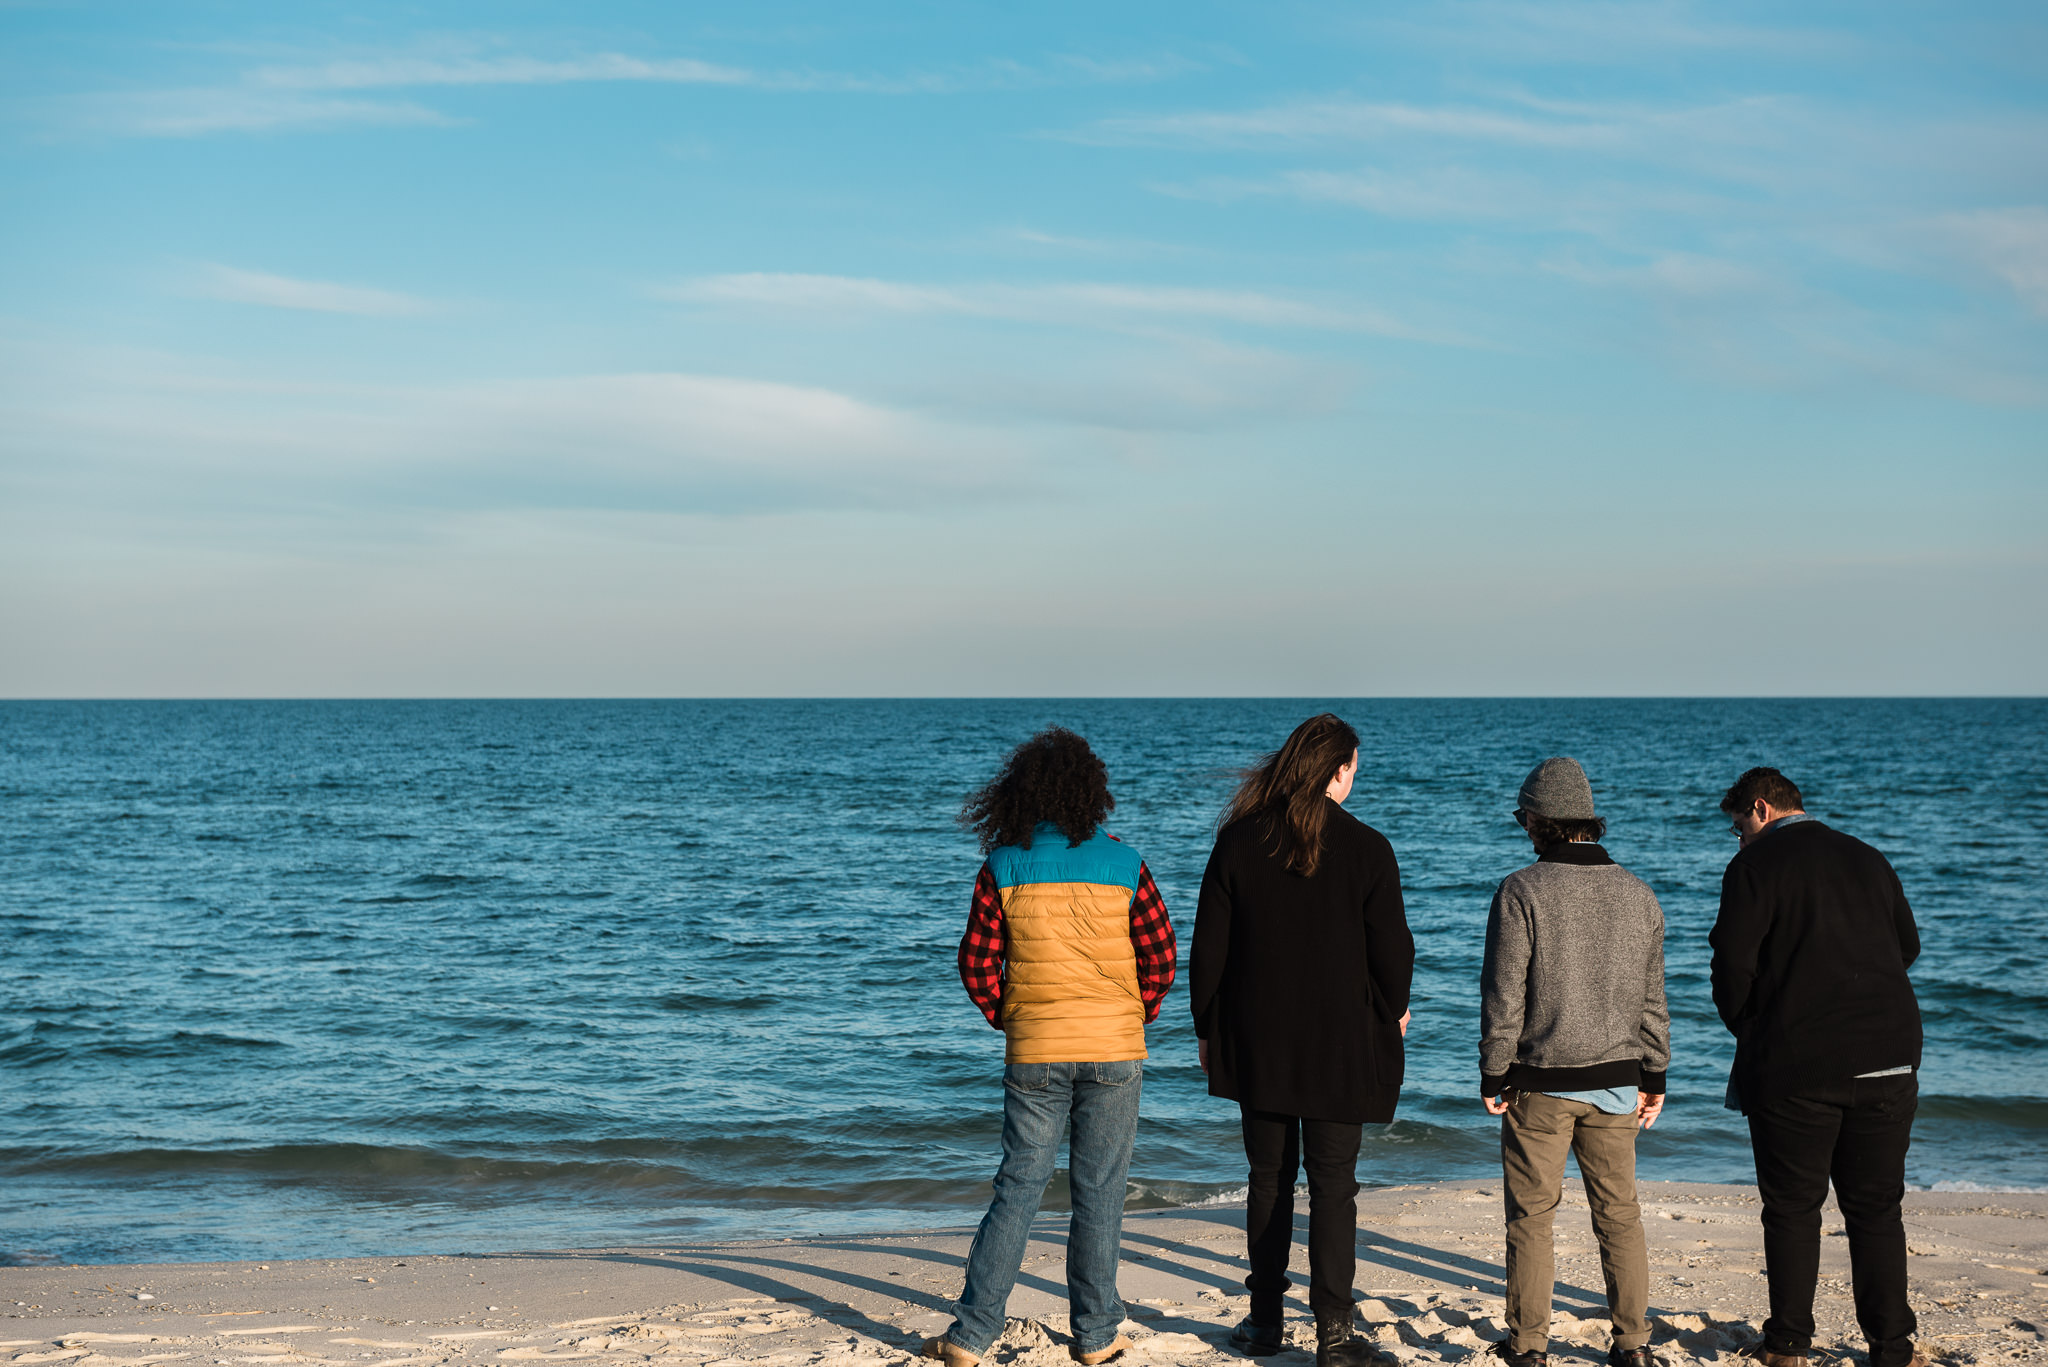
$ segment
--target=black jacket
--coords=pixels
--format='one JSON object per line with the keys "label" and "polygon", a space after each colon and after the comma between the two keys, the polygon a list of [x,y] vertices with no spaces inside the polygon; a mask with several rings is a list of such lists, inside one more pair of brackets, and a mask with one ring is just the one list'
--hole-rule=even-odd
{"label": "black jacket", "polygon": [[1768,830],[1733,857],[1724,875],[1719,914],[1711,935],[1713,996],[1722,1020],[1737,1038],[1732,1094],[1744,1111],[1786,1095],[1874,1071],[1921,1062],[1922,1034],[1919,1008],[1906,971],[1921,950],[1915,921],[1893,867],[1877,850],[1814,819]]}
{"label": "black jacket", "polygon": [[1220,832],[1202,882],[1189,969],[1196,1033],[1210,1043],[1209,1092],[1250,1108],[1321,1120],[1379,1123],[1393,1119],[1404,1068],[1399,1018],[1407,1011],[1415,947],[1405,919],[1397,861],[1386,838],[1332,802],[1319,869],[1311,879],[1286,871],[1254,817],[1235,822]]}

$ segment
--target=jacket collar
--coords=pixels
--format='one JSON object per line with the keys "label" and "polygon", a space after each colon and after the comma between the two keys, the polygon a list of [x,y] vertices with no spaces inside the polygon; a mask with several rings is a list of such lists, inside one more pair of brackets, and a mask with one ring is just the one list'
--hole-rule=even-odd
{"label": "jacket collar", "polygon": [[1539,856],[1539,862],[1587,866],[1610,865],[1615,863],[1600,844],[1589,842],[1565,842],[1551,847]]}

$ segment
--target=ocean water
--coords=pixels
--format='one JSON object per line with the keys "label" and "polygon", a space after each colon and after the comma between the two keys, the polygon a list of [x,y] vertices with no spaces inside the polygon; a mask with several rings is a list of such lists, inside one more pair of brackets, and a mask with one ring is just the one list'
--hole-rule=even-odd
{"label": "ocean water", "polygon": [[[999,1139],[1001,1042],[959,990],[953,958],[979,856],[953,815],[1014,742],[1050,721],[1078,728],[1107,760],[1119,805],[1109,825],[1149,860],[1187,946],[1211,825],[1239,767],[1326,706],[1365,736],[1351,810],[1387,833],[1399,854],[1419,951],[1408,1081],[1398,1121],[1367,1133],[1360,1177],[1383,1185],[1496,1172],[1495,1130],[1475,1097],[1476,978],[1491,887],[1529,854],[1509,815],[1521,774],[1546,753],[1580,757],[1612,822],[1607,846],[1663,898],[1676,1054],[1667,1116],[1640,1145],[1645,1176],[1741,1182],[1751,1176],[1742,1121],[1719,1106],[1730,1046],[1710,1007],[1705,939],[1732,839],[1714,803],[1737,771],[1773,761],[1803,783],[1813,812],[1887,851],[1914,902],[1927,948],[1914,972],[1929,1039],[1909,1180],[1918,1186],[2048,1186],[2048,702],[2018,701],[832,701],[7,703],[0,717],[0,1261],[108,1262],[532,1248],[972,1224],[986,1199]],[[1244,1182],[1234,1106],[1205,1095],[1180,983],[1155,1029],[1129,1201],[1139,1208],[1224,1198]]]}

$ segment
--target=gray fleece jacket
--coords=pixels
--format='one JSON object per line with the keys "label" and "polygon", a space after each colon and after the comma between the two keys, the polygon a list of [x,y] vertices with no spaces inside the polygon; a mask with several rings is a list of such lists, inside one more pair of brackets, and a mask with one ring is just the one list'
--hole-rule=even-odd
{"label": "gray fleece jacket", "polygon": [[1504,1087],[1543,1092],[1594,1090],[1633,1085],[1647,1093],[1663,1094],[1669,1061],[1669,1014],[1663,985],[1663,910],[1648,886],[1616,863],[1595,843],[1561,845],[1501,881],[1488,920],[1483,971],[1480,1063],[1482,1096],[1498,1096]]}

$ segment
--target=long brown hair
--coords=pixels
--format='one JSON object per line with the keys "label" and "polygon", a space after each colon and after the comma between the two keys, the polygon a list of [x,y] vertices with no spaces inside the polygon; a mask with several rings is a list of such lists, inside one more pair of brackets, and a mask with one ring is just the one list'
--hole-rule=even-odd
{"label": "long brown hair", "polygon": [[1267,755],[1244,772],[1238,789],[1219,820],[1218,830],[1244,817],[1262,816],[1272,849],[1287,869],[1309,878],[1319,866],[1328,808],[1324,801],[1328,785],[1359,748],[1358,732],[1332,713],[1322,713],[1300,724],[1278,751]]}

